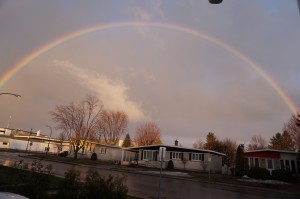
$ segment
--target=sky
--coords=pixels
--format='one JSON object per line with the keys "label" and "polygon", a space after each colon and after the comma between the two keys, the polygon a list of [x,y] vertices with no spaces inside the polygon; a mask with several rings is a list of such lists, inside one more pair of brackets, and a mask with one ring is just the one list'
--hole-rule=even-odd
{"label": "sky", "polygon": [[49,113],[57,106],[81,101],[89,94],[99,97],[105,109],[125,111],[129,117],[128,133],[134,137],[137,126],[148,121],[154,121],[160,127],[164,144],[172,145],[177,138],[181,146],[191,147],[196,140],[204,140],[208,132],[214,132],[218,139],[230,138],[240,143],[248,142],[253,135],[260,135],[268,140],[278,132],[282,132],[283,125],[300,107],[300,15],[296,0],[249,0],[245,1],[233,0],[225,0],[219,5],[210,5],[207,0],[155,0],[151,1],[141,0],[104,1],[54,0],[50,1],[38,0],[0,0],[0,93],[9,92],[23,95],[20,99],[9,95],[0,95],[0,126],[25,130],[41,130],[42,134],[50,135],[49,124],[54,130],[53,136],[59,135]]}

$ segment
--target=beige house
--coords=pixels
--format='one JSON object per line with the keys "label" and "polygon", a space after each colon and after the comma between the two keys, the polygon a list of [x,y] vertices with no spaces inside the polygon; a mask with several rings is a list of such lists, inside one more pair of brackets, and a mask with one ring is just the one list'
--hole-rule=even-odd
{"label": "beige house", "polygon": [[156,168],[160,168],[160,161],[159,153],[160,147],[165,147],[166,150],[164,159],[162,165],[163,168],[167,168],[168,162],[172,159],[175,169],[183,169],[199,171],[208,171],[209,169],[213,172],[222,172],[222,161],[225,154],[213,151],[201,149],[183,148],[185,147],[162,145],[150,145],[148,146],[133,147],[129,149],[134,151],[138,151],[138,156],[137,161],[138,165],[148,167]]}
{"label": "beige house", "polygon": [[[97,157],[98,160],[110,161],[119,162],[121,161],[122,153],[122,147],[118,146],[111,145],[95,142],[90,141],[86,141],[86,145],[78,152],[78,158],[88,158],[90,159],[93,153],[95,153]],[[69,157],[70,155],[71,157],[74,155],[74,151],[72,146],[70,145]]]}

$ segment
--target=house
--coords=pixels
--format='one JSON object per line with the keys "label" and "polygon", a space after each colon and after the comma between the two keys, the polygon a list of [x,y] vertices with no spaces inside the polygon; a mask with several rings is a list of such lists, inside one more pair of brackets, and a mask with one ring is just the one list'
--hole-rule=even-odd
{"label": "house", "polygon": [[[119,162],[121,161],[122,153],[122,147],[118,146],[110,145],[97,142],[89,141],[87,139],[85,146],[80,150],[79,151],[77,157],[80,158],[91,158],[92,154],[95,153],[97,157],[98,160],[110,161]],[[74,154],[73,146],[70,145],[69,156],[73,156]]]}
{"label": "house", "polygon": [[165,153],[165,157],[162,163],[162,168],[167,168],[168,162],[172,159],[175,169],[183,169],[199,171],[206,171],[210,170],[213,172],[222,172],[222,162],[225,155],[221,153],[214,151],[202,149],[195,149],[176,146],[171,146],[159,144],[160,145],[153,145],[134,147],[129,148],[132,152],[136,151],[138,152],[137,161],[138,165],[148,167],[156,168],[160,168],[160,161],[159,153],[160,147],[165,147],[166,151]]}
{"label": "house", "polygon": [[299,174],[300,166],[299,157],[299,153],[294,151],[275,150],[271,149],[264,149],[260,150],[246,151],[244,154],[247,161],[247,167],[250,168],[254,167],[265,168],[269,170],[271,174],[273,170],[280,170],[278,169],[288,170],[294,173],[295,173]]}
{"label": "house", "polygon": [[61,151],[68,151],[69,149],[69,145],[67,141],[62,141],[57,139],[51,138],[45,135],[42,135],[39,131],[35,132],[24,131],[22,130],[16,129],[0,128],[0,148],[5,149],[21,150],[28,151],[41,152],[58,153]]}

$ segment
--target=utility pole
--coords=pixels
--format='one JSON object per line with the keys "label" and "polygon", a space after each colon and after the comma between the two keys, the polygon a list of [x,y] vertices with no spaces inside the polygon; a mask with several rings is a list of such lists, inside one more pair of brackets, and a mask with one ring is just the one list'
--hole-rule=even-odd
{"label": "utility pole", "polygon": [[29,133],[28,140],[26,148],[26,154],[27,152],[29,143],[31,134],[32,134],[33,129],[31,127],[30,135]]}
{"label": "utility pole", "polygon": [[45,126],[50,128],[50,136],[48,142],[48,146],[46,152],[46,157],[48,155],[49,149],[50,140],[52,135],[52,130],[51,126],[47,125]]}

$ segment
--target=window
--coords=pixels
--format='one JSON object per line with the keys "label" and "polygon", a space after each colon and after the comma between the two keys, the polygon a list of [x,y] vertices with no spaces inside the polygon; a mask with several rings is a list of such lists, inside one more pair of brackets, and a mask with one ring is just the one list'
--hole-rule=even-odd
{"label": "window", "polygon": [[7,142],[3,142],[3,145],[7,145],[8,143]]}
{"label": "window", "polygon": [[284,160],[280,160],[280,164],[281,168],[280,166],[281,170],[283,170],[285,169],[284,164]]}
{"label": "window", "polygon": [[295,160],[291,160],[291,169],[294,174],[296,171],[296,167]]}
{"label": "window", "polygon": [[179,160],[181,160],[183,156],[183,153],[181,152],[172,152],[172,159]]}
{"label": "window", "polygon": [[250,168],[253,168],[254,166],[254,162],[253,158],[250,158],[249,160],[250,164],[249,162],[250,166]]}
{"label": "window", "polygon": [[273,169],[273,160],[272,159],[268,159],[267,162],[267,169]]}
{"label": "window", "polygon": [[145,151],[147,150],[143,151],[143,160],[154,160],[155,155],[155,151]]}
{"label": "window", "polygon": [[255,168],[258,168],[259,167],[259,163],[258,158],[255,158]]}
{"label": "window", "polygon": [[285,160],[285,169],[290,171],[290,161],[289,160]]}
{"label": "window", "polygon": [[191,156],[191,160],[196,161],[203,161],[204,159],[204,154],[198,153],[192,153]]}
{"label": "window", "polygon": [[106,152],[106,148],[100,148],[100,153],[101,153],[105,154]]}

